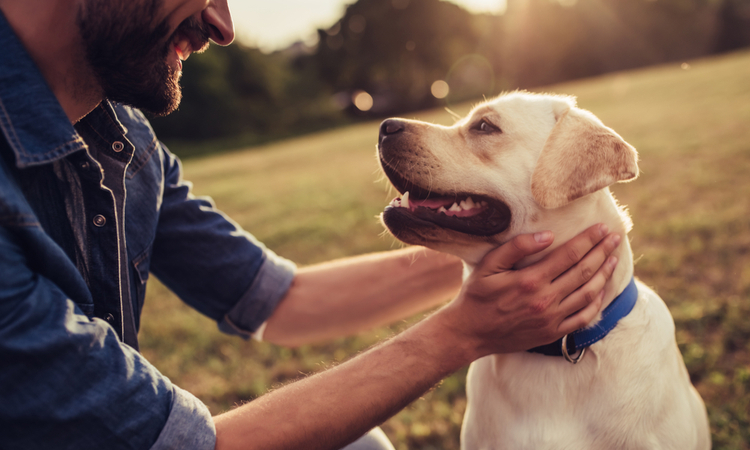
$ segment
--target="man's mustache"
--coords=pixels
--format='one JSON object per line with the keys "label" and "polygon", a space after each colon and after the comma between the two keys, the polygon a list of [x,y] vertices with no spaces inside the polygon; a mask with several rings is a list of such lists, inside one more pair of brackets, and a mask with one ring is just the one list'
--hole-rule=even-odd
{"label": "man's mustache", "polygon": [[209,25],[193,17],[189,17],[180,24],[173,35],[173,37],[179,33],[182,34],[190,40],[191,46],[194,53],[199,53],[207,49],[209,45],[210,31]]}

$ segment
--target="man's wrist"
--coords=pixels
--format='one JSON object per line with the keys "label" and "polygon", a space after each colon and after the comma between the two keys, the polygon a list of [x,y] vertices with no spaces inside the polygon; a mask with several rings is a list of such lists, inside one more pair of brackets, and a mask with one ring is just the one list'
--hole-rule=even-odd
{"label": "man's wrist", "polygon": [[421,322],[415,325],[413,331],[420,334],[432,351],[438,353],[439,363],[443,370],[443,376],[447,376],[485,355],[480,352],[481,344],[478,339],[462,331],[453,318],[453,305],[449,304],[437,311]]}

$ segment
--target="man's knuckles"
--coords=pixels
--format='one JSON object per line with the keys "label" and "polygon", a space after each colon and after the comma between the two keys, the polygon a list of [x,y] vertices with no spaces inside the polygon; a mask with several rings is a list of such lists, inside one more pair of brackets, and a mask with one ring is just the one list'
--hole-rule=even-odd
{"label": "man's knuckles", "polygon": [[579,268],[580,278],[580,282],[584,283],[590,280],[593,276],[596,271],[595,268],[590,267],[590,266],[585,264],[581,264]]}
{"label": "man's knuckles", "polygon": [[565,253],[567,260],[571,265],[577,263],[582,259],[585,254],[583,249],[575,245],[565,245]]}
{"label": "man's knuckles", "polygon": [[555,298],[552,296],[546,296],[535,299],[528,304],[528,312],[531,317],[546,317],[546,313],[553,304]]}
{"label": "man's knuckles", "polygon": [[543,284],[542,280],[539,276],[530,273],[526,273],[521,276],[518,281],[517,288],[520,294],[525,295],[533,295],[537,293],[541,288]]}

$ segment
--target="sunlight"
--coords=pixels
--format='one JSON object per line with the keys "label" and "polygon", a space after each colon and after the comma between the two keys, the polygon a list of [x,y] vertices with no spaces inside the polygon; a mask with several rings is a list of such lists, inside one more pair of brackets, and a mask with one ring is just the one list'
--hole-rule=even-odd
{"label": "sunlight", "polygon": [[487,13],[500,14],[505,12],[507,4],[506,5],[506,0],[451,0],[452,2],[457,4],[474,13]]}
{"label": "sunlight", "polygon": [[[287,47],[297,41],[309,41],[312,37],[317,38],[316,28],[326,29],[336,22],[343,14],[347,5],[355,0],[284,0],[276,2],[265,2],[241,0],[230,0],[231,9],[233,14],[238,38],[247,45],[257,46],[265,51],[269,52]],[[506,11],[506,0],[448,0],[474,13],[483,13],[500,14]],[[409,4],[409,0],[391,0],[394,7],[403,8]]]}

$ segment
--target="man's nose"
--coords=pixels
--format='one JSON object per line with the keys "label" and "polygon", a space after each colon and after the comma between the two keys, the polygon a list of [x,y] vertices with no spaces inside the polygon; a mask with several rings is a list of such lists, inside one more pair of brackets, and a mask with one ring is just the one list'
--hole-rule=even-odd
{"label": "man's nose", "polygon": [[228,4],[228,0],[211,0],[206,8],[202,12],[202,20],[209,26],[210,32],[210,37],[216,44],[224,46],[231,44],[235,37],[235,31],[233,22]]}

